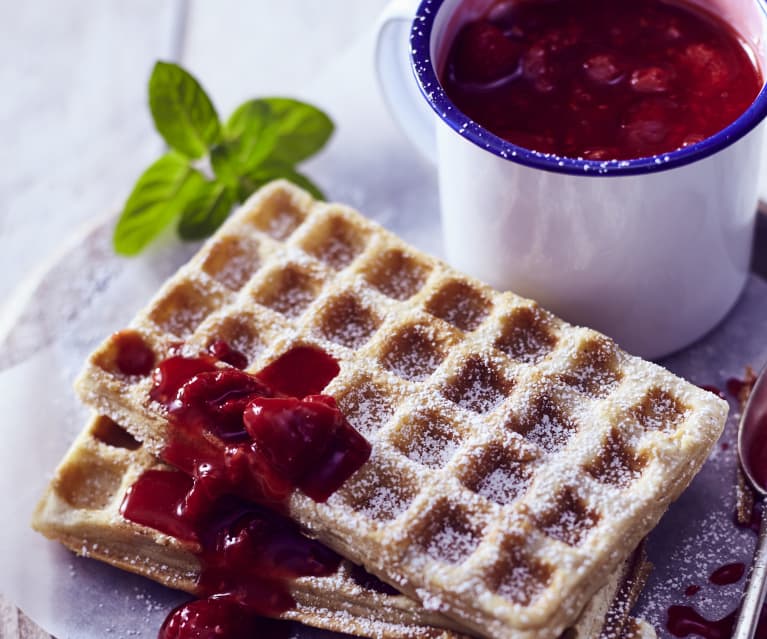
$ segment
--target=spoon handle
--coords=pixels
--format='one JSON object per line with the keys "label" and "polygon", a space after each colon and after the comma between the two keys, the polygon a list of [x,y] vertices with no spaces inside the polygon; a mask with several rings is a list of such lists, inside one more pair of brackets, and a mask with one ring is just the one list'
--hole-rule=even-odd
{"label": "spoon handle", "polygon": [[753,639],[767,590],[767,513],[765,508],[766,502],[762,500],[762,514],[757,547],[755,552],[753,568],[750,576],[737,623],[732,639]]}

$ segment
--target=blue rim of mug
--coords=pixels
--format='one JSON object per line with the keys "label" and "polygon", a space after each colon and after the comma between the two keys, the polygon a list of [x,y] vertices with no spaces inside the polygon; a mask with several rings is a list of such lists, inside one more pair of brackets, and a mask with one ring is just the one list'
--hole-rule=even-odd
{"label": "blue rim of mug", "polygon": [[[767,84],[765,84],[751,106],[734,122],[709,138],[683,148],[659,155],[626,160],[614,160],[608,161],[579,159],[538,152],[518,146],[495,135],[472,120],[458,109],[445,93],[431,59],[431,36],[435,20],[445,0],[421,0],[410,32],[411,52],[411,65],[422,93],[432,109],[445,123],[467,140],[501,158],[526,166],[564,174],[599,176],[623,176],[659,172],[686,165],[708,157],[733,144],[757,127],[767,116]],[[767,20],[767,0],[757,0],[757,4]],[[767,69],[761,69],[763,76],[767,75]]]}

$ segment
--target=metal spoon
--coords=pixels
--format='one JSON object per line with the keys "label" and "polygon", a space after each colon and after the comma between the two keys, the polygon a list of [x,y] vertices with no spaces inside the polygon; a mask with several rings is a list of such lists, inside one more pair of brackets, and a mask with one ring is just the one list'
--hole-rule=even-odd
{"label": "metal spoon", "polygon": [[765,368],[756,381],[742,415],[739,426],[738,441],[738,452],[743,470],[752,487],[761,496],[762,516],[753,567],[732,639],[753,639],[767,590],[767,513],[765,507],[767,500],[767,368]]}

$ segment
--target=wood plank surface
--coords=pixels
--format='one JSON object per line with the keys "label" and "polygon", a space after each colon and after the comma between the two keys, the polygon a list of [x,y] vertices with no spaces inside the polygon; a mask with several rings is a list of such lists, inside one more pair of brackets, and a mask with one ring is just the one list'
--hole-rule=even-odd
{"label": "wood plank surface", "polygon": [[13,604],[0,594],[0,639],[51,639],[51,635],[43,631]]}
{"label": "wood plank surface", "polygon": [[[240,102],[253,97],[271,95],[304,96],[303,90],[337,57],[367,30],[373,26],[378,15],[389,0],[279,0],[252,0],[248,2],[240,0],[190,0],[187,21],[181,56],[185,65],[195,73],[209,90],[222,114],[227,116]],[[373,74],[372,59],[367,67]],[[355,83],[356,78],[349,78],[350,83]]]}
{"label": "wood plank surface", "polygon": [[125,2],[82,0],[22,2],[0,0],[0,85],[4,87],[4,99],[0,100],[0,160],[4,169],[0,174],[0,239],[0,300],[5,298],[42,258],[57,249],[69,234],[87,221],[118,207],[140,171],[160,152],[161,145],[152,128],[146,104],[146,82],[155,58],[173,56],[176,43],[175,27],[184,0],[132,0]]}

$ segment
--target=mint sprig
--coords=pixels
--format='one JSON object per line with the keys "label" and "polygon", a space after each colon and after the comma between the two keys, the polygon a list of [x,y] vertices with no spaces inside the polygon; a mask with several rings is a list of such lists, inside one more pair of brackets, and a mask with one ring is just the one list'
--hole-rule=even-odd
{"label": "mint sprig", "polygon": [[177,65],[171,63],[157,62],[149,81],[149,105],[156,128],[170,147],[190,158],[199,158],[205,155],[209,147],[218,141],[221,127],[217,113],[210,99],[198,81],[190,74]]}
{"label": "mint sprig", "polygon": [[159,61],[154,67],[149,83],[149,104],[156,129],[171,149],[148,168],[136,182],[115,228],[113,242],[116,252],[125,255],[137,255],[170,224],[176,221],[178,234],[184,240],[199,240],[213,234],[237,203],[241,203],[256,190],[273,179],[284,178],[307,190],[319,199],[324,199],[323,193],[309,178],[297,171],[296,165],[315,154],[324,147],[334,130],[334,125],[328,116],[316,107],[290,98],[274,97],[250,100],[239,106],[223,125],[220,121],[213,103],[198,81],[179,65]]}

